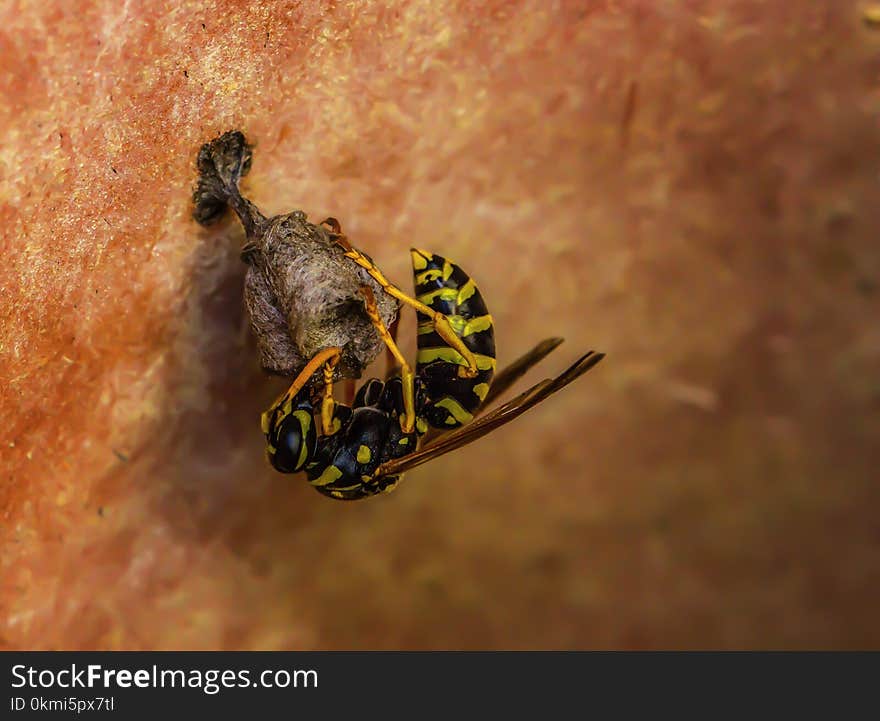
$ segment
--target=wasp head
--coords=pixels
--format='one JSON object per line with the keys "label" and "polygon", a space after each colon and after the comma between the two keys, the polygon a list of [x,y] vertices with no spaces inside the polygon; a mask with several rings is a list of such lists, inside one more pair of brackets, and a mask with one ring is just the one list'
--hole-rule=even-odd
{"label": "wasp head", "polygon": [[307,399],[296,404],[290,403],[274,410],[270,418],[264,418],[265,430],[267,441],[267,455],[270,462],[277,471],[284,473],[294,473],[302,470],[314,455],[317,439],[312,405]]}

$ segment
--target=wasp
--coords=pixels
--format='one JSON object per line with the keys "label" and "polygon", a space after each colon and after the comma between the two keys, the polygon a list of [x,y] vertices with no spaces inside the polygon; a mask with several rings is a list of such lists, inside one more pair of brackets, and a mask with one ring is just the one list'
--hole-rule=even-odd
{"label": "wasp", "polygon": [[[398,365],[387,380],[370,379],[360,387],[350,407],[332,399],[332,374],[329,370],[341,351],[331,347],[316,355],[290,387],[262,416],[262,428],[267,440],[267,457],[276,470],[285,473],[305,472],[311,485],[322,494],[338,500],[356,500],[392,490],[406,471],[465,445],[502,426],[590,370],[605,356],[590,351],[556,378],[544,380],[507,403],[475,420],[476,416],[517,379],[559,345],[563,339],[547,339],[495,376],[496,359],[493,322],[482,296],[471,277],[447,258],[418,249],[411,250],[417,302],[446,317],[460,344],[450,344],[429,315],[417,310],[418,330],[416,365],[414,372],[403,357],[387,329],[382,326],[371,290],[363,289],[366,309]],[[323,384],[319,415],[309,378],[323,369]],[[431,429],[448,433],[420,448],[420,442]],[[331,226],[338,231],[336,220],[327,219]]]}
{"label": "wasp", "polygon": [[[388,281],[372,259],[349,242],[336,218],[328,218],[318,225],[309,223],[302,210],[267,219],[239,190],[239,183],[251,167],[252,151],[241,132],[231,131],[202,146],[198,156],[199,179],[193,197],[195,219],[205,226],[215,221],[230,207],[238,215],[247,236],[240,257],[249,266],[245,281],[245,300],[265,371],[295,378],[289,388],[261,415],[269,462],[281,473],[305,472],[311,484],[324,495],[341,500],[363,499],[394,488],[405,471],[465,445],[502,426],[594,367],[604,356],[591,350],[556,378],[544,380],[497,409],[481,415],[504,390],[562,342],[557,337],[545,340],[497,375],[493,320],[473,279],[457,265],[441,256],[412,248],[415,295],[410,296]],[[361,386],[350,406],[334,400],[334,381],[359,377],[384,344],[394,368],[385,381],[370,379]],[[397,313],[403,305],[415,310],[418,322],[417,358],[414,370],[396,344]]]}

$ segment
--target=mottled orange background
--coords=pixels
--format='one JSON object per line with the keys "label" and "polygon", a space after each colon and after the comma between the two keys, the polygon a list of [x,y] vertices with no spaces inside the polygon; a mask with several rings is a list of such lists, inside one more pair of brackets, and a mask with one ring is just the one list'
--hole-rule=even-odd
{"label": "mottled orange background", "polygon": [[[674,0],[307,2],[13,2],[0,8],[0,398],[0,644],[15,648],[496,648],[879,647],[880,578],[880,243],[880,31],[865,23],[863,3]],[[558,372],[587,348],[604,350],[608,359],[576,384],[488,439],[413,472],[394,494],[349,505],[324,499],[299,478],[276,474],[265,464],[258,415],[284,384],[262,375],[242,314],[241,227],[231,221],[204,232],[188,216],[198,145],[230,127],[242,129],[257,146],[246,190],[267,214],[302,208],[315,220],[332,214],[399,285],[410,287],[409,245],[447,254],[476,277],[495,317],[502,365],[547,335],[568,341],[524,382]],[[414,323],[407,317],[401,339],[412,350]]]}

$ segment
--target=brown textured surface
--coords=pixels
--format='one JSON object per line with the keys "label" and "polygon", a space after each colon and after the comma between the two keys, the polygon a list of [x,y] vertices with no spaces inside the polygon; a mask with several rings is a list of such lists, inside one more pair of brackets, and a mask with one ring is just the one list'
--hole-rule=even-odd
{"label": "brown textured surface", "polygon": [[[878,222],[880,32],[863,25],[857,2],[489,2],[401,2],[389,10],[366,3],[151,3],[155,14],[108,1],[7,4],[0,14],[0,227],[2,231],[0,566],[0,643],[14,647],[191,648],[878,646],[880,577]],[[394,279],[407,286],[409,245],[445,253],[475,275],[495,316],[502,364],[547,334],[568,337],[542,371],[557,372],[584,348],[602,348],[609,359],[578,384],[490,438],[413,473],[394,495],[348,505],[325,500],[301,481],[272,473],[264,463],[257,416],[280,386],[259,373],[253,343],[242,333],[240,228],[233,223],[205,233],[190,220],[188,202],[198,144],[234,126],[258,143],[247,190],[266,213],[302,208],[314,219],[333,214]]]}

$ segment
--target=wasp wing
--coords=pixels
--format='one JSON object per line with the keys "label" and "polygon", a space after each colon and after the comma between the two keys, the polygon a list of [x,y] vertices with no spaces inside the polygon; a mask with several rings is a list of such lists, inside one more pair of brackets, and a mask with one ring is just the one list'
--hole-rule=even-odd
{"label": "wasp wing", "polygon": [[604,358],[604,354],[590,351],[556,378],[543,380],[518,396],[470,424],[443,436],[419,450],[409,455],[383,463],[376,470],[374,478],[400,474],[472,442],[511,421],[584,374]]}
{"label": "wasp wing", "polygon": [[489,390],[481,405],[481,409],[485,410],[490,404],[508,389],[529,370],[559,346],[565,340],[557,337],[545,339],[525,354],[497,373],[492,380]]}

